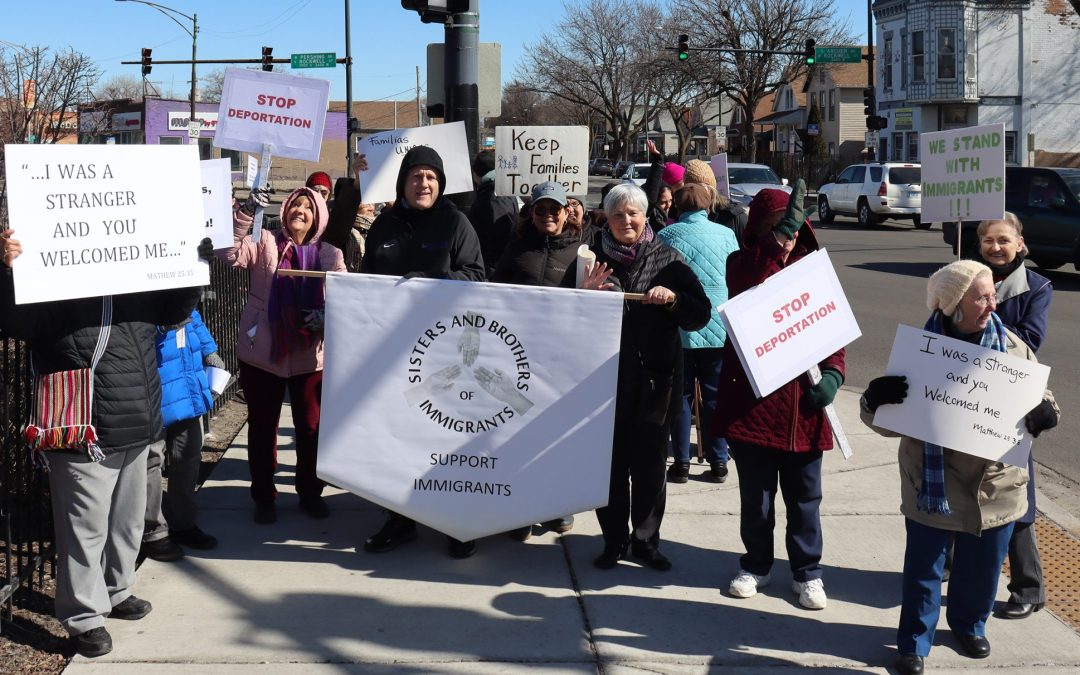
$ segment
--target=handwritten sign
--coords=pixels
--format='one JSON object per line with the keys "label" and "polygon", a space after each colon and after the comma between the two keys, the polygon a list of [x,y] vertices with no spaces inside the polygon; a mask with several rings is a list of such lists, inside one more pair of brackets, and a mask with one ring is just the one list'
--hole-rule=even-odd
{"label": "handwritten sign", "polygon": [[1003,123],[919,134],[922,182],[921,217],[923,222],[937,222],[1002,218],[1005,210],[1005,133]]}
{"label": "handwritten sign", "polygon": [[589,130],[583,126],[524,126],[520,127],[495,127],[496,159],[495,192],[499,195],[521,197],[529,195],[536,184],[548,181],[561,183],[569,195],[584,196],[588,194],[588,164]]}
{"label": "handwritten sign", "polygon": [[1024,423],[1024,416],[1042,400],[1050,372],[1048,366],[969,343],[900,324],[897,331],[886,372],[891,375],[906,375],[909,387],[907,397],[902,404],[879,406],[873,424],[905,435],[989,460],[1026,467],[1032,441]]}
{"label": "handwritten sign", "polygon": [[710,161],[711,167],[717,182],[717,188],[718,192],[726,197],[730,200],[730,192],[728,172],[728,157],[726,151],[713,156]]}
{"label": "handwritten sign", "polygon": [[320,158],[330,85],[326,80],[299,77],[276,73],[234,68],[226,68],[213,146],[241,151],[261,153],[264,144],[269,145],[272,155],[317,162]]}
{"label": "handwritten sign", "polygon": [[202,181],[202,199],[205,228],[203,236],[211,239],[216,250],[233,246],[232,211],[232,189],[230,159],[218,159],[200,161]]}
{"label": "handwritten sign", "polygon": [[20,304],[209,284],[209,266],[198,258],[197,245],[205,235],[199,154],[196,145],[6,145],[5,150],[10,220],[24,249],[13,265],[16,304]]}
{"label": "handwritten sign", "polygon": [[862,335],[826,250],[820,249],[774,275],[761,284],[736,296],[719,307],[720,314],[756,396],[766,396],[805,372],[833,353]]}
{"label": "handwritten sign", "polygon": [[365,201],[370,202],[392,201],[396,199],[396,182],[403,157],[412,148],[418,146],[429,146],[441,156],[446,180],[445,195],[473,191],[470,160],[464,122],[453,123],[414,128],[405,128],[371,135],[361,141],[359,152],[366,155],[368,170],[361,174]]}

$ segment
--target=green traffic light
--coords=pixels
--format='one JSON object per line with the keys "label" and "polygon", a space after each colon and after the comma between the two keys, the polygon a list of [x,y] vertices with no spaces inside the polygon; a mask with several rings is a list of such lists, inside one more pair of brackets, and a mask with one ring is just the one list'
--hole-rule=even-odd
{"label": "green traffic light", "polygon": [[679,52],[678,57],[679,61],[684,61],[688,60],[689,56],[690,55],[686,52]]}
{"label": "green traffic light", "polygon": [[812,65],[815,63],[816,59],[813,57],[808,56],[806,59],[806,65]]}

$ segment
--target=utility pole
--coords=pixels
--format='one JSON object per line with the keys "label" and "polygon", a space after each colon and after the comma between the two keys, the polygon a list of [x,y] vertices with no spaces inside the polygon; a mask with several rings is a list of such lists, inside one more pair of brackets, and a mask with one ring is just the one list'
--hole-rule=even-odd
{"label": "utility pole", "polygon": [[476,155],[479,149],[478,131],[479,127],[478,94],[479,0],[469,0],[467,11],[448,15],[445,27],[445,44],[444,77],[446,92],[446,121],[464,121],[468,148],[470,158]]}
{"label": "utility pole", "polygon": [[416,100],[417,122],[417,127],[422,126],[422,117],[420,105],[421,105],[421,98],[420,75],[419,67],[417,64],[416,69]]}
{"label": "utility pole", "polygon": [[[867,86],[873,91],[875,87],[874,64],[874,47],[873,30],[874,26],[872,6],[872,0],[867,0]],[[867,147],[867,161],[871,161],[875,160],[877,148],[871,147]],[[873,112],[876,116],[877,111]]]}
{"label": "utility pole", "polygon": [[197,14],[193,13],[192,18],[192,53],[191,76],[190,101],[190,105],[189,128],[196,123],[196,87],[197,83],[196,72],[196,45],[198,28],[197,27]]}
{"label": "utility pole", "polygon": [[345,39],[346,115],[346,151],[346,176],[353,179],[353,166],[354,146],[353,135],[354,131],[353,118],[351,68],[352,62],[351,55],[350,16],[350,0],[345,0],[344,4],[345,18]]}

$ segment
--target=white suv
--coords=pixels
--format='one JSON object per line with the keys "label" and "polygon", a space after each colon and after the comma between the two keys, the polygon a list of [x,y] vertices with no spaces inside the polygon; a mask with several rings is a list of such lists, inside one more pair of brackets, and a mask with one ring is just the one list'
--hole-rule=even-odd
{"label": "white suv", "polygon": [[835,180],[820,187],[818,193],[818,219],[824,223],[832,222],[836,215],[849,215],[857,217],[860,225],[867,227],[888,218],[899,219],[911,219],[917,229],[929,229],[930,223],[921,222],[921,165],[914,163],[882,163],[850,165]]}

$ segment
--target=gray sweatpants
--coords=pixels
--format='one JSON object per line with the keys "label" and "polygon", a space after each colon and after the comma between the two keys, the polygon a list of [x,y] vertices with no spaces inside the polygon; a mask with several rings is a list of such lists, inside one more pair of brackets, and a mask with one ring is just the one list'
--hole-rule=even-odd
{"label": "gray sweatpants", "polygon": [[163,539],[169,535],[169,525],[162,511],[163,496],[162,481],[165,442],[163,440],[150,445],[146,465],[147,474],[146,481],[145,522],[142,542],[151,542]]}
{"label": "gray sweatpants", "polygon": [[106,617],[115,606],[129,597],[142,537],[145,511],[148,447],[109,454],[100,462],[91,462],[85,453],[59,452],[48,454],[49,476],[58,564],[55,606],[56,616],[72,637],[103,625]]}
{"label": "gray sweatpants", "polygon": [[163,499],[163,511],[170,528],[175,531],[187,530],[196,525],[197,509],[194,497],[201,465],[201,452],[203,444],[202,419],[197,417],[175,422],[166,428],[166,451],[169,462],[169,488]]}

